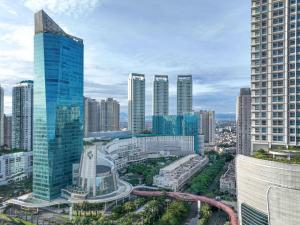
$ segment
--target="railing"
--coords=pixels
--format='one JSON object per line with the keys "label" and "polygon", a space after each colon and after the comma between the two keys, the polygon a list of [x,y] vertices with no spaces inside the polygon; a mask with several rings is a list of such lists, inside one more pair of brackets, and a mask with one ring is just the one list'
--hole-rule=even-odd
{"label": "railing", "polygon": [[171,192],[151,191],[141,191],[136,188],[132,190],[132,194],[139,196],[142,196],[157,197],[166,195],[172,198],[179,199],[179,200],[196,202],[198,201],[203,202],[222,210],[229,216],[230,221],[231,225],[238,225],[238,221],[237,216],[233,209],[225,204],[221,202],[215,200],[204,196],[196,195],[188,193],[175,192]]}

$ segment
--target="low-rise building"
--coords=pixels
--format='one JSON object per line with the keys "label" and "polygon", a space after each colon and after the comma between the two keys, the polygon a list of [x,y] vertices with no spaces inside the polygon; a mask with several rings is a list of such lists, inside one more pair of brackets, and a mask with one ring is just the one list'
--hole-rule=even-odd
{"label": "low-rise building", "polygon": [[109,142],[102,146],[103,150],[109,159],[113,161],[117,169],[125,168],[128,164],[128,163],[141,161],[150,158],[155,158],[173,156],[183,156],[195,153],[194,152],[194,136],[159,136],[148,135],[144,136],[138,136],[120,139],[115,139]]}
{"label": "low-rise building", "polygon": [[32,151],[28,151],[30,152],[17,152],[8,154],[4,154],[0,156],[0,185],[4,185],[10,183],[22,180],[28,178],[32,176],[32,172],[33,158]]}
{"label": "low-rise building", "polygon": [[199,155],[195,154],[191,154],[184,157],[161,169],[158,175],[154,176],[153,180],[153,184],[156,186],[163,188],[170,189],[174,191],[176,191],[180,190],[193,175],[194,175],[208,163],[209,161],[207,157],[202,157]]}
{"label": "low-rise building", "polygon": [[228,168],[226,172],[221,176],[220,181],[220,191],[222,192],[226,192],[232,195],[236,195],[236,186],[235,169],[235,161],[233,160],[228,166]]}

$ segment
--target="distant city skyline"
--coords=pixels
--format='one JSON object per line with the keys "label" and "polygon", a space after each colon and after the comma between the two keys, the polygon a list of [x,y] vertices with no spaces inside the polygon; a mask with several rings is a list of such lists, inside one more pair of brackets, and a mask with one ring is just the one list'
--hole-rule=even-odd
{"label": "distant city skyline", "polygon": [[234,0],[229,2],[204,0],[200,2],[193,0],[187,5],[181,0],[171,1],[144,1],[121,1],[104,0],[66,1],[61,4],[52,4],[47,1],[32,1],[28,0],[13,2],[0,0],[0,34],[1,38],[0,55],[2,59],[0,63],[0,83],[5,89],[5,114],[11,114],[11,96],[12,86],[25,79],[33,79],[33,24],[32,13],[42,7],[51,16],[55,17],[64,30],[71,33],[76,33],[85,40],[86,53],[85,58],[85,95],[98,100],[111,97],[120,102],[122,112],[127,112],[127,79],[129,73],[134,72],[145,74],[146,78],[146,115],[152,115],[152,99],[153,75],[158,74],[168,74],[170,91],[169,114],[176,114],[176,77],[180,74],[192,74],[194,81],[194,109],[214,109],[218,113],[235,113],[235,98],[239,92],[239,88],[249,86],[250,78],[250,18],[242,15],[250,15],[250,2],[244,0],[242,5],[240,1]]}

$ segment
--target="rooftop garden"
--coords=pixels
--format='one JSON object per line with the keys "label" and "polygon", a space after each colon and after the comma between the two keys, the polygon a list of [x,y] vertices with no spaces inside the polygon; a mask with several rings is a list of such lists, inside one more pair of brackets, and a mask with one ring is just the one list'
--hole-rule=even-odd
{"label": "rooftop garden", "polygon": [[170,164],[178,159],[178,157],[162,157],[160,158],[152,159],[148,159],[141,163],[140,162],[134,163],[129,164],[127,168],[121,171],[120,172],[121,177],[133,185],[137,185],[141,184],[152,185],[153,181],[153,176],[154,176],[158,174],[160,169]]}
{"label": "rooftop garden", "polygon": [[[300,156],[289,158],[275,157],[267,151],[263,149],[257,150],[259,151],[254,152],[253,157],[259,159],[268,160],[278,162],[292,164],[300,164]],[[289,149],[290,151],[290,148]]]}
{"label": "rooftop garden", "polygon": [[277,147],[272,147],[272,149],[269,149],[269,150],[281,152],[295,151],[299,151],[300,153],[300,146],[275,146]]}
{"label": "rooftop garden", "polygon": [[26,150],[17,148],[12,149],[8,149],[2,148],[0,150],[0,157],[2,155],[16,153],[20,152],[24,152],[28,150]]}

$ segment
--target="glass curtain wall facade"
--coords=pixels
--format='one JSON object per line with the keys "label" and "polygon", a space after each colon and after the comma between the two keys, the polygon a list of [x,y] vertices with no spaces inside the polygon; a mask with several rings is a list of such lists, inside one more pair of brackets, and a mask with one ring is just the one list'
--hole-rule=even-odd
{"label": "glass curtain wall facade", "polygon": [[169,115],[161,116],[163,115],[153,116],[152,119],[152,132],[154,135],[173,136],[194,136],[194,150],[197,154],[201,151],[199,148],[198,121],[198,117],[195,115],[191,115],[188,114],[184,115]]}
{"label": "glass curtain wall facade", "polygon": [[241,206],[241,213],[242,219],[241,217],[242,223],[244,225],[268,225],[268,216],[262,212],[261,212],[258,210],[249,206],[249,205],[242,203]]}
{"label": "glass curtain wall facade", "polygon": [[33,196],[37,198],[50,201],[60,196],[62,188],[71,183],[72,179],[72,163],[79,163],[83,145],[83,120],[84,116],[83,105],[83,40],[69,35],[64,32],[45,12],[41,10],[35,14],[34,56],[34,115],[33,148]]}

